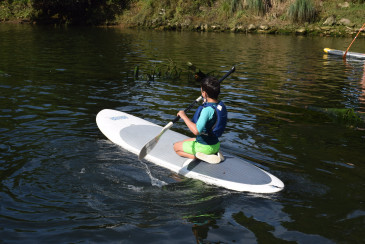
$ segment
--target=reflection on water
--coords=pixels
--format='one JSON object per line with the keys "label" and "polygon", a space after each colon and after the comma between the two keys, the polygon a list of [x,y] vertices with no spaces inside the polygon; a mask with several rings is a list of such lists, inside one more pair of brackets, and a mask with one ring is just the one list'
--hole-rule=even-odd
{"label": "reflection on water", "polygon": [[[364,62],[363,75],[361,80],[361,84],[362,94],[360,96],[359,100],[360,100],[363,106],[361,107],[365,107],[364,105],[365,101],[365,64]],[[363,110],[362,112],[364,112]]]}
{"label": "reflection on water", "polygon": [[[352,38],[334,38],[208,33],[160,32],[91,28],[60,28],[14,25],[0,25],[0,94],[1,100],[0,141],[0,230],[3,241],[8,242],[24,239],[41,242],[140,242],[158,243],[177,242],[192,243],[197,241],[230,243],[244,241],[250,243],[275,242],[326,243],[350,242],[359,243],[365,238],[362,229],[364,217],[363,199],[364,193],[364,124],[343,118],[343,111],[354,111],[355,115],[364,114],[365,74],[364,62],[349,60],[344,64],[341,59],[323,55],[323,48],[345,49]],[[169,171],[149,163],[147,168],[133,155],[108,141],[99,131],[95,122],[96,113],[105,108],[119,109],[163,126],[175,117],[177,111],[188,106],[199,94],[199,85],[184,78],[176,81],[157,77],[153,83],[142,79],[133,80],[134,66],[156,62],[165,63],[171,60],[184,65],[188,60],[205,72],[212,72],[220,78],[236,63],[236,72],[222,83],[222,97],[229,109],[229,122],[227,131],[222,139],[224,150],[247,160],[279,177],[286,185],[284,191],[274,194],[258,194],[236,193],[173,174]],[[364,39],[358,39],[352,47],[352,51],[363,52]],[[175,123],[174,130],[187,134],[184,123]],[[168,184],[157,186],[151,185],[151,178]]]}

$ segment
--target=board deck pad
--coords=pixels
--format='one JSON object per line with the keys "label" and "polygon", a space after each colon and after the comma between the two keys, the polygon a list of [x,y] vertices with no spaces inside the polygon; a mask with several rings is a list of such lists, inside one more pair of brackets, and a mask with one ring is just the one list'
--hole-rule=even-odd
{"label": "board deck pad", "polygon": [[[259,193],[271,193],[279,191],[284,188],[284,184],[278,178],[246,161],[238,157],[223,152],[225,160],[218,164],[211,164],[197,160],[187,159],[176,154],[173,148],[174,143],[189,138],[172,130],[167,130],[161,137],[159,141],[151,152],[147,155],[145,159],[155,164],[173,171],[187,177],[197,179],[210,184],[237,191],[245,191]],[[133,153],[138,155],[143,146],[162,131],[162,127],[140,118],[123,112],[108,109],[104,109],[98,113],[96,120],[99,128],[108,139]]]}
{"label": "board deck pad", "polygon": [[[179,156],[174,152],[173,147],[173,142],[181,141],[188,138],[188,137],[173,131],[169,130],[164,133],[164,134],[154,148],[149,154],[149,155],[157,157],[163,160],[179,167],[183,166],[187,159]],[[136,148],[140,151],[145,144],[156,135],[161,132],[162,128],[158,126],[146,125],[131,125],[126,127],[120,131],[120,135],[123,140],[127,141],[132,146]],[[172,142],[171,138],[175,138]]]}

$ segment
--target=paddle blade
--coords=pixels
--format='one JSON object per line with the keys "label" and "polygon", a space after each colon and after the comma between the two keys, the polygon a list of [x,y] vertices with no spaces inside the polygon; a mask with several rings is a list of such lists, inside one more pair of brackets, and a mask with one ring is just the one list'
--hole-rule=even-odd
{"label": "paddle blade", "polygon": [[138,159],[140,160],[144,159],[147,154],[153,149],[159,140],[160,136],[159,134],[158,136],[157,136],[147,143],[141,150],[139,154]]}
{"label": "paddle blade", "polygon": [[144,159],[149,152],[155,147],[163,133],[172,127],[173,123],[171,122],[169,122],[162,130],[159,134],[145,145],[141,150],[139,154],[138,159],[140,160]]}

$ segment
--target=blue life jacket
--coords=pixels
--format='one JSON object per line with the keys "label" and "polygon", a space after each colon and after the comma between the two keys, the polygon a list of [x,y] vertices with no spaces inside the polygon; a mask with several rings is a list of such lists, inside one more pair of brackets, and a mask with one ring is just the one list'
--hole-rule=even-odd
{"label": "blue life jacket", "polygon": [[214,109],[215,113],[216,120],[215,124],[209,129],[208,127],[208,136],[215,137],[221,137],[225,129],[227,122],[227,111],[226,107],[222,101],[220,101],[214,106],[213,104],[209,103],[204,103],[198,107],[192,119],[192,122],[196,123],[198,120],[200,116],[200,114],[203,108],[210,106]]}

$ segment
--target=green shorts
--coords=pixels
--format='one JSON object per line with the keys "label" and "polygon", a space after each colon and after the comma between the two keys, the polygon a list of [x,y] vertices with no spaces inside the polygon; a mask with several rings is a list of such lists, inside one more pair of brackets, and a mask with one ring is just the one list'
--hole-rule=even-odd
{"label": "green shorts", "polygon": [[186,154],[187,153],[194,155],[197,153],[195,152],[201,152],[208,155],[211,154],[217,154],[220,148],[220,142],[216,143],[218,144],[210,145],[205,145],[195,141],[195,140],[193,141],[187,141],[183,142],[183,150]]}

